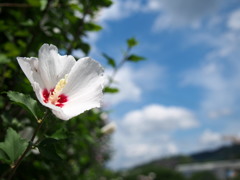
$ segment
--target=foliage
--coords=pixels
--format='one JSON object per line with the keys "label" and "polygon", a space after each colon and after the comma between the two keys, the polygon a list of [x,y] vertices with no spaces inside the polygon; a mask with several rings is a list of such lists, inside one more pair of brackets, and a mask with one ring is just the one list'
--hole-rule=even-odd
{"label": "foliage", "polygon": [[232,180],[240,180],[240,176],[239,173],[236,177],[232,178]]}
{"label": "foliage", "polygon": [[37,120],[43,117],[43,113],[44,114],[42,109],[41,106],[38,105],[37,101],[36,101],[29,96],[30,95],[25,95],[21,93],[10,91],[7,94],[10,100],[26,109],[30,113],[33,115],[36,120]]}
{"label": "foliage", "polygon": [[13,163],[24,151],[27,147],[28,142],[27,144],[26,140],[22,139],[12,128],[8,128],[6,136],[5,141],[0,143],[1,154],[0,159],[7,161],[5,162],[9,162]]}
{"label": "foliage", "polygon": [[203,172],[199,172],[195,173],[191,176],[190,180],[217,180],[217,179],[213,173],[212,172],[204,171]]}
{"label": "foliage", "polygon": [[[101,133],[101,128],[106,124],[108,120],[103,118],[104,110],[94,110],[88,111],[66,122],[58,119],[51,114],[45,112],[49,111],[37,102],[31,86],[29,82],[18,66],[16,59],[17,56],[28,57],[36,57],[39,48],[43,43],[56,44],[62,54],[71,54],[75,51],[81,51],[87,56],[91,47],[85,40],[89,32],[95,31],[99,31],[103,28],[95,22],[95,17],[98,13],[100,9],[108,7],[112,4],[111,0],[77,0],[73,1],[57,0],[43,0],[39,1],[33,0],[13,0],[6,3],[0,3],[0,81],[0,114],[0,179],[8,176],[9,172],[15,172],[14,179],[72,179],[97,179],[102,176],[107,175],[115,175],[115,173],[106,169],[105,166],[111,155],[111,149],[108,143],[110,137]],[[119,69],[127,61],[135,62],[145,59],[142,57],[134,54],[130,54],[130,50],[138,44],[137,39],[131,38],[126,41],[127,50],[123,55],[123,60],[118,61],[103,53],[109,66],[113,69],[113,73],[105,89],[105,93],[117,93],[118,89],[111,86],[114,82],[114,77]]]}

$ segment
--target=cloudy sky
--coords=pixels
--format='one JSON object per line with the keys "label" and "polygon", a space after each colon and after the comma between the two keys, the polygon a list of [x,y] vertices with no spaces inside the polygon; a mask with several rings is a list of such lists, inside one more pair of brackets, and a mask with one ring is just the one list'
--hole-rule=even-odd
{"label": "cloudy sky", "polygon": [[[121,90],[119,94],[105,97],[105,108],[112,110],[109,121],[114,121],[119,129],[113,134],[112,143],[115,152],[109,166],[113,168],[126,168],[161,157],[181,153],[186,154],[216,147],[224,143],[223,135],[234,135],[239,136],[240,122],[240,21],[240,0],[235,0],[115,0],[111,8],[100,11],[97,21],[105,28],[98,34],[89,34],[89,40],[93,46],[91,56],[106,65],[105,60],[101,55],[103,51],[120,62],[123,50],[126,49],[125,39],[134,37],[140,42],[139,46],[134,49],[134,53],[144,56],[147,60],[134,64],[128,63],[117,73],[115,86]],[[106,72],[111,71],[106,66]]]}

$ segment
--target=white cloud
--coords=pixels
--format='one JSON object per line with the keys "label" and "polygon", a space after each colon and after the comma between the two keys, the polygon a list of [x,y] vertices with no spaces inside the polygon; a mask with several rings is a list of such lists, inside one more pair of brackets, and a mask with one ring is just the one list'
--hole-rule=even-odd
{"label": "white cloud", "polygon": [[118,125],[118,131],[114,134],[113,138],[114,146],[116,151],[110,164],[111,167],[118,168],[123,168],[129,167],[152,160],[161,157],[175,154],[179,152],[179,150],[175,142],[171,138],[172,133],[178,130],[184,130],[196,127],[198,123],[193,114],[190,110],[180,107],[167,107],[160,105],[156,104],[154,105],[148,105],[142,109],[128,112],[123,118],[122,120],[117,121]]}
{"label": "white cloud", "polygon": [[223,140],[222,135],[220,133],[214,132],[210,130],[205,130],[201,136],[200,139],[201,142],[206,145],[213,145],[213,146],[217,144],[217,145],[222,144]]}
{"label": "white cloud", "polygon": [[154,144],[148,144],[150,143],[143,144],[145,143],[134,144],[130,144],[126,147],[125,152],[126,157],[128,160],[128,162],[126,162],[126,167],[134,166],[134,165],[149,161],[154,159],[155,158],[164,157],[162,156],[172,155],[178,153],[178,149],[176,145],[172,142],[165,142],[165,144],[163,145],[159,145],[158,143]]}
{"label": "white cloud", "polygon": [[239,139],[237,135],[231,136],[225,135],[222,133],[213,131],[209,129],[206,129],[201,135],[199,141],[200,139],[200,144],[199,142],[200,147],[199,148],[203,150],[210,149],[215,149],[224,145],[228,145],[233,143],[236,139],[237,142]]}
{"label": "white cloud", "polygon": [[203,89],[203,97],[200,106],[204,113],[208,115],[208,117],[213,119],[220,118],[235,113],[238,106],[239,106],[240,94],[239,95],[240,87],[239,81],[240,77],[240,63],[239,59],[240,53],[239,46],[240,48],[240,37],[239,33],[240,27],[240,9],[236,9],[224,14],[218,14],[216,20],[217,22],[220,19],[225,20],[220,23],[213,23],[210,29],[202,29],[201,33],[197,33],[187,39],[191,39],[192,43],[209,48],[210,50],[203,58],[201,64],[197,67],[186,72],[184,78],[183,83],[197,86]]}
{"label": "white cloud", "polygon": [[240,63],[239,59],[240,53],[239,49],[240,45],[240,34],[236,32],[231,30],[218,33],[218,30],[212,30],[212,32],[206,32],[199,35],[195,35],[192,39],[201,45],[204,45],[211,48],[211,52],[210,50],[203,59],[202,65],[194,69],[190,70],[185,73],[184,79],[184,83],[197,86],[203,89],[203,95],[202,102],[200,102],[201,107],[204,113],[205,113],[211,118],[218,118],[234,113],[239,104],[240,97],[239,93],[240,89],[239,78],[240,80]]}
{"label": "white cloud", "polygon": [[166,107],[161,105],[153,104],[154,105],[149,105],[140,110],[138,110],[132,111],[126,114],[123,120],[123,125],[129,130],[133,133],[137,132],[141,132],[144,133],[162,130],[168,130],[185,129],[192,128],[198,126],[198,123],[194,116],[194,115],[190,110],[180,107]]}
{"label": "white cloud", "polygon": [[221,115],[226,115],[230,114],[232,110],[231,110],[234,104],[235,99],[235,95],[231,93],[233,91],[231,83],[231,81],[224,76],[222,71],[222,67],[220,66],[216,63],[210,63],[206,65],[205,65],[198,69],[193,70],[186,73],[184,81],[184,83],[189,84],[196,85],[201,87],[205,89],[204,94],[204,98],[201,103],[201,107],[206,114],[211,118],[217,118],[223,116]]}
{"label": "white cloud", "polygon": [[230,15],[228,22],[227,23],[229,24],[227,24],[230,29],[236,30],[240,30],[240,9],[236,9],[238,10],[233,11]]}
{"label": "white cloud", "polygon": [[145,11],[146,12],[159,11],[163,8],[162,7],[161,1],[157,0],[150,0],[146,1],[148,2],[144,7],[146,8],[142,8],[144,12]]}
{"label": "white cloud", "polygon": [[155,136],[147,136],[147,138],[145,134],[137,134],[129,136],[130,135],[125,134],[123,129],[118,129],[118,131],[114,134],[113,139],[115,150],[114,155],[109,165],[113,168],[117,169],[122,168],[127,168],[147,162],[155,159],[158,158],[175,154],[179,152],[177,145],[166,135],[159,133]]}
{"label": "white cloud", "polygon": [[[109,26],[108,28],[108,22],[111,21],[117,21],[128,17],[137,12],[142,11],[142,5],[140,1],[130,0],[113,0],[113,4],[109,7],[107,8],[103,8],[99,11],[98,15],[95,16],[95,21],[102,26],[105,31],[108,30],[112,31],[111,30]],[[96,44],[98,40],[99,40],[101,36],[101,32],[89,32],[87,35],[86,41],[90,43],[91,47],[91,54],[95,56],[100,56],[98,55],[102,53],[98,50],[98,46]],[[83,54],[79,51],[76,51],[78,52],[74,54],[81,55]]]}
{"label": "white cloud", "polygon": [[[105,100],[106,104],[110,105],[114,105],[120,103],[124,101],[139,101],[141,96],[142,92],[141,88],[137,85],[134,79],[134,77],[133,70],[127,67],[126,67],[124,68],[123,68],[119,71],[114,80],[116,82],[114,86],[113,84],[112,87],[116,87],[119,89],[119,93],[115,94],[106,94],[105,96]],[[107,71],[106,73],[108,73]],[[110,72],[109,74],[111,74]]]}
{"label": "white cloud", "polygon": [[[145,66],[142,68],[136,69],[129,67],[131,66],[126,66],[119,70],[119,71],[115,77],[115,82],[112,86],[112,87],[116,87],[119,89],[119,93],[113,95],[109,94],[105,95],[105,100],[106,104],[110,105],[114,105],[118,104],[122,102],[136,102],[141,100],[141,96],[143,92],[143,90],[149,90],[157,88],[164,88],[165,84],[165,70],[162,66],[150,64]],[[105,73],[111,76],[112,72],[108,71]]]}
{"label": "white cloud", "polygon": [[114,0],[112,6],[108,7],[110,8],[105,8],[100,11],[98,17],[97,15],[97,20],[102,23],[104,24],[106,21],[117,20],[119,20],[128,17],[134,13],[142,9],[141,3],[140,1],[130,0],[124,1],[126,0]]}
{"label": "white cloud", "polygon": [[200,23],[203,18],[208,15],[216,11],[220,2],[216,0],[201,0],[203,1],[195,0],[177,0],[179,1],[171,0],[162,0],[160,5],[159,6],[161,11],[158,18],[157,18],[153,27],[155,31],[166,29],[170,29],[178,27],[187,26],[193,27],[196,28],[200,26]]}
{"label": "white cloud", "polygon": [[142,89],[146,90],[157,89],[164,89],[167,85],[167,80],[166,82],[167,76],[167,70],[165,67],[155,64],[151,64],[149,63],[141,67],[137,70],[132,70],[132,74],[134,75],[134,79],[136,80],[137,84],[142,87]]}
{"label": "white cloud", "polygon": [[215,119],[225,116],[232,114],[232,110],[228,108],[222,108],[214,111],[213,109],[213,111],[209,111],[208,116],[209,117],[212,119]]}

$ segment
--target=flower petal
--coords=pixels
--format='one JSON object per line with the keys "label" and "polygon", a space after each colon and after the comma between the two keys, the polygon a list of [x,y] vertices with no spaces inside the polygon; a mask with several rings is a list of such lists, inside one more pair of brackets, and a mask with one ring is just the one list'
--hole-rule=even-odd
{"label": "flower petal", "polygon": [[103,69],[101,65],[96,61],[88,57],[86,57],[78,60],[72,69],[68,76],[67,83],[62,92],[64,94],[65,94],[73,99],[76,95],[78,98],[78,96],[83,94],[88,93],[89,90],[99,85],[103,86],[104,81],[103,74]]}
{"label": "flower petal", "polygon": [[68,82],[62,92],[62,93],[67,95],[69,100],[62,108],[62,112],[56,111],[52,112],[61,119],[67,120],[75,116],[80,114],[85,111],[96,107],[100,107],[101,102],[103,94],[102,92],[104,81],[103,73],[103,69],[98,62],[90,58],[82,58],[76,63],[69,74],[68,78]]}
{"label": "flower petal", "polygon": [[38,59],[33,57],[29,58],[23,57],[17,57],[17,60],[21,68],[28,79],[29,79],[30,83],[36,82],[36,81],[38,82],[40,80],[42,84],[42,81],[40,75],[39,77],[38,70]]}
{"label": "flower petal", "polygon": [[33,87],[34,91],[36,92],[34,87],[36,86],[33,84],[37,83],[41,89],[44,89],[44,84],[41,77],[39,73],[39,63],[38,59],[33,57],[29,58],[23,57],[17,57],[17,60],[21,68],[28,79]]}
{"label": "flower petal", "polygon": [[69,101],[61,108],[61,111],[57,110],[58,111],[54,110],[53,112],[56,116],[63,120],[69,120],[69,119],[82,113],[87,110],[94,108],[98,108],[101,106],[102,96],[103,96],[102,91],[102,85],[98,85],[100,86],[91,87],[91,90],[90,88],[88,93],[87,91],[85,94],[79,96],[79,97]]}
{"label": "flower petal", "polygon": [[58,50],[56,46],[53,45],[43,44],[39,51],[39,71],[43,80],[45,84],[45,86],[48,90],[54,88],[58,81],[63,78],[66,74],[68,74],[76,62],[76,61],[73,56],[62,56],[58,54]]}

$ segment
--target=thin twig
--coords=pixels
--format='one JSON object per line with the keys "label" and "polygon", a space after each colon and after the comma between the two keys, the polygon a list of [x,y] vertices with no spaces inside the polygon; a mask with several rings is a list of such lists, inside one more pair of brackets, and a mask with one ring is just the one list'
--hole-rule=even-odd
{"label": "thin twig", "polygon": [[30,141],[29,142],[28,146],[21,156],[20,157],[16,162],[13,168],[11,169],[10,174],[8,178],[8,180],[11,180],[20,164],[21,164],[22,161],[30,150],[32,149],[32,146],[34,143],[35,138],[38,132],[42,126],[43,123],[47,116],[48,112],[49,111],[47,111],[44,116],[39,123],[38,126],[35,131]]}

